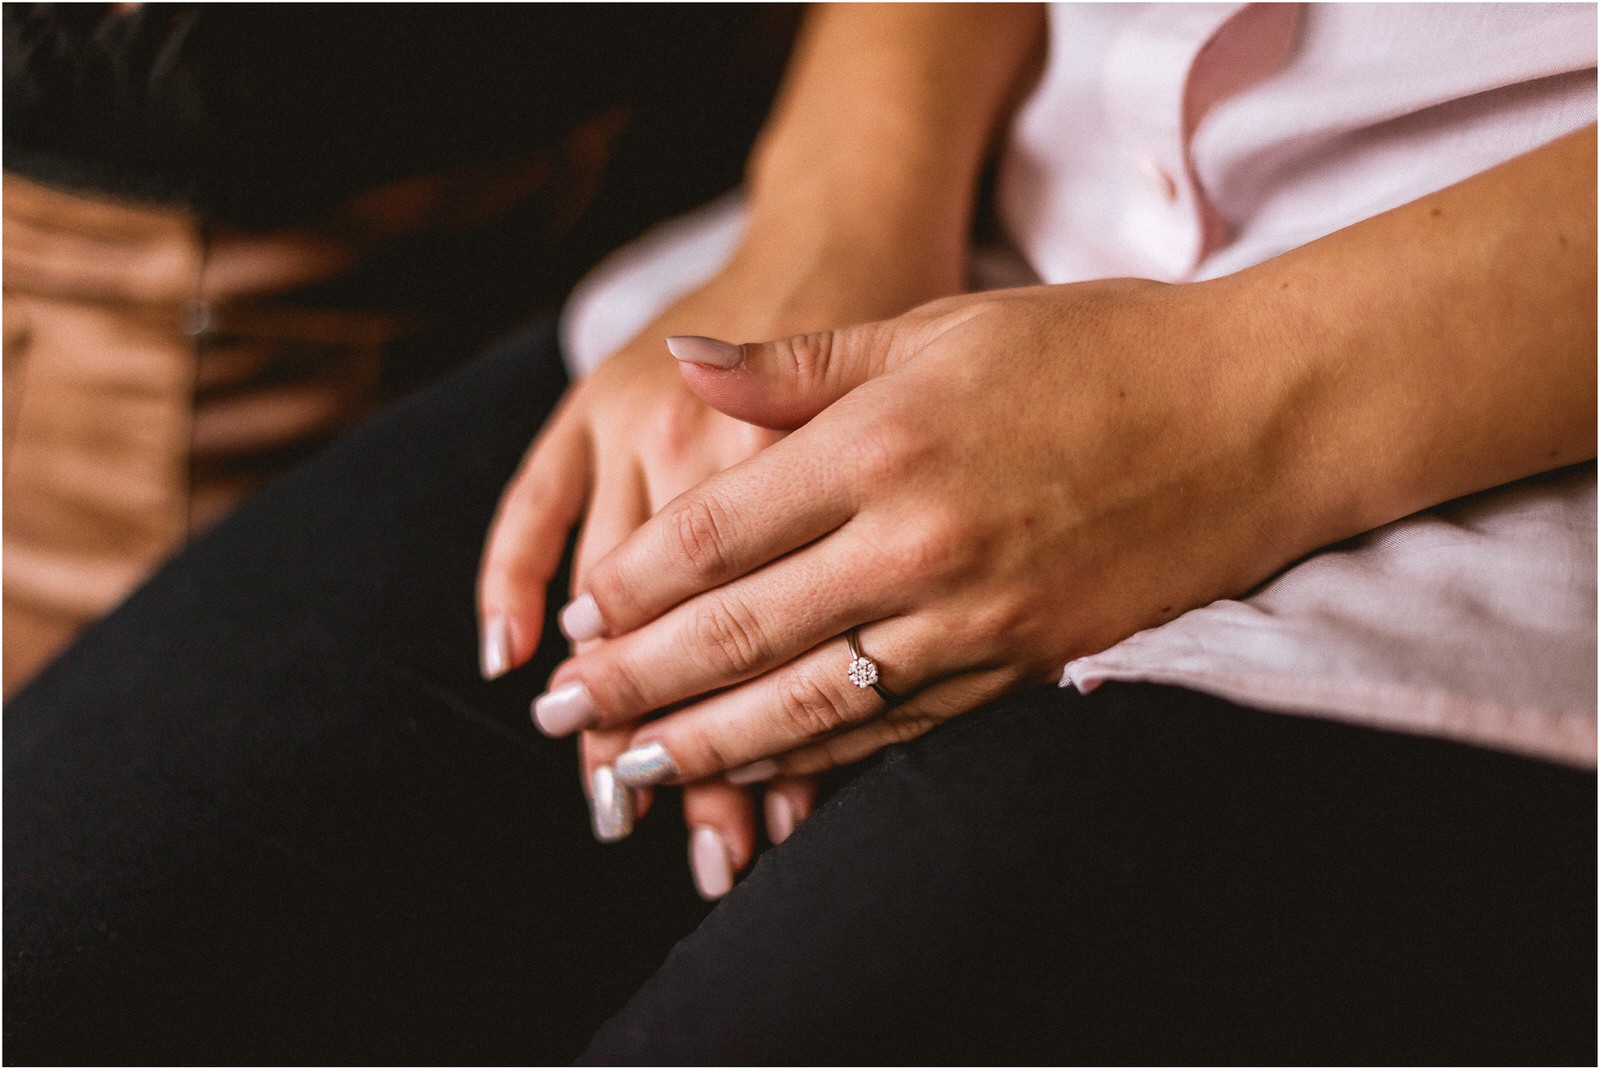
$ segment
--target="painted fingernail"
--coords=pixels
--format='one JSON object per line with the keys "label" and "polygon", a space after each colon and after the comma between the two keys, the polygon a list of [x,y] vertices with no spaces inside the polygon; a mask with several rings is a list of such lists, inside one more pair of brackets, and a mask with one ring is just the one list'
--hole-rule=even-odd
{"label": "painted fingernail", "polygon": [[695,829],[691,835],[689,854],[691,870],[698,893],[706,900],[715,900],[726,894],[732,888],[733,876],[730,854],[722,837],[715,829],[703,826]]}
{"label": "painted fingernail", "polygon": [[727,782],[736,785],[746,785],[766,781],[775,777],[779,769],[778,763],[771,759],[763,759],[729,771],[725,775]]}
{"label": "painted fingernail", "polygon": [[605,843],[614,842],[627,837],[633,830],[635,817],[633,793],[617,781],[613,768],[601,764],[591,774],[591,792],[590,797],[593,831],[598,840]]}
{"label": "painted fingernail", "polygon": [[573,682],[539,696],[534,702],[532,711],[533,719],[540,730],[551,737],[562,737],[595,724],[599,718],[598,711],[586,687],[580,682]]}
{"label": "painted fingernail", "polygon": [[743,363],[745,359],[743,346],[701,336],[675,336],[666,338],[666,345],[673,356],[679,361],[724,369],[731,369]]}
{"label": "painted fingernail", "polygon": [[489,617],[484,621],[481,639],[481,673],[484,680],[492,680],[503,674],[508,669],[510,656],[509,649],[510,641],[508,621],[504,616],[496,614]]}
{"label": "painted fingernail", "polygon": [[568,639],[575,641],[584,641],[599,637],[605,632],[605,626],[595,600],[590,594],[586,593],[580,595],[561,610],[558,618],[561,629]]}
{"label": "painted fingernail", "polygon": [[633,748],[619,755],[615,762],[616,773],[619,780],[631,787],[645,787],[657,785],[678,776],[677,766],[663,744],[652,741]]}
{"label": "painted fingernail", "polygon": [[792,832],[797,822],[794,804],[788,796],[780,792],[770,790],[765,793],[763,806],[769,841],[775,845],[784,841]]}

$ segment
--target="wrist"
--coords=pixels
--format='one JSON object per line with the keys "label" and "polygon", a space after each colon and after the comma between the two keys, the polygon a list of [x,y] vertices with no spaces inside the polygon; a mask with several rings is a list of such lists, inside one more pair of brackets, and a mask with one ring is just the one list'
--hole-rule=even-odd
{"label": "wrist", "polygon": [[1307,244],[1218,283],[1253,319],[1257,359],[1277,366],[1277,441],[1300,489],[1299,504],[1323,544],[1352,536],[1434,505],[1594,457],[1595,420],[1594,127],[1589,127],[1458,183]]}
{"label": "wrist", "polygon": [[888,318],[928,301],[964,290],[966,249],[965,241],[935,241],[922,234],[902,239],[885,227],[872,232],[848,226],[840,215],[819,215],[766,226],[752,225],[711,287],[729,299],[738,299],[771,333],[759,335],[761,339]]}
{"label": "wrist", "polygon": [[1251,545],[1251,556],[1284,566],[1304,555],[1376,527],[1411,510],[1395,512],[1387,470],[1396,446],[1373,427],[1375,414],[1350,395],[1349,362],[1356,341],[1349,322],[1316,313],[1317,293],[1265,266],[1234,275],[1177,288],[1193,299],[1188,320],[1196,336],[1212,340],[1196,349],[1207,363],[1191,373],[1198,385],[1196,403],[1211,414],[1203,423],[1222,445],[1240,508],[1255,518],[1237,536]]}
{"label": "wrist", "polygon": [[914,254],[960,258],[969,231],[979,175],[1004,116],[1015,103],[1042,53],[1044,16],[1040,5],[912,5],[822,5],[809,11],[785,87],[748,161],[746,179],[753,234],[770,230],[792,238],[796,219],[850,236],[873,255],[899,249]]}
{"label": "wrist", "polygon": [[931,189],[880,181],[869,189],[867,182],[830,184],[819,181],[768,193],[750,189],[746,230],[729,266],[736,272],[785,278],[803,278],[825,273],[855,277],[863,286],[891,282],[896,288],[922,295],[915,303],[962,290],[970,238],[969,208],[962,196],[941,196]]}
{"label": "wrist", "polygon": [[737,342],[762,341],[886,318],[943,294],[923,272],[868,269],[862,257],[829,254],[820,242],[810,252],[784,251],[773,246],[746,241],[717,274],[673,302],[641,334],[654,346],[662,336],[681,334],[705,335]]}
{"label": "wrist", "polygon": [[1221,303],[1233,310],[1226,329],[1241,348],[1236,385],[1251,432],[1254,452],[1288,560],[1358,535],[1428,507],[1503,480],[1461,475],[1461,457],[1449,455],[1455,435],[1449,382],[1427,374],[1391,336],[1389,317],[1355,297],[1338,277],[1307,270],[1304,261],[1284,257],[1205,285],[1218,287]]}

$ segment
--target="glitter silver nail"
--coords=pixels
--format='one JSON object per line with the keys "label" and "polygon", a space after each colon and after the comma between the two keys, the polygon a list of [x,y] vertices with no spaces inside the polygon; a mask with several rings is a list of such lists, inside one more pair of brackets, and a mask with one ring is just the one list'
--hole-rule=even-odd
{"label": "glitter silver nail", "polygon": [[677,766],[664,746],[658,742],[649,742],[624,752],[617,758],[615,764],[616,776],[623,783],[631,787],[643,787],[654,786],[676,777],[678,773]]}
{"label": "glitter silver nail", "polygon": [[591,807],[593,831],[599,841],[609,843],[626,838],[633,830],[635,817],[632,793],[618,781],[613,769],[605,764],[594,769],[591,778]]}

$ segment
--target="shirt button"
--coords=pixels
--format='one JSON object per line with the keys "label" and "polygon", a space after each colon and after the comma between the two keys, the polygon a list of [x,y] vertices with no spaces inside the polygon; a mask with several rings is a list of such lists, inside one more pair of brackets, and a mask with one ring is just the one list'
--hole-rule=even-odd
{"label": "shirt button", "polygon": [[1177,188],[1175,180],[1157,160],[1149,156],[1140,156],[1137,161],[1138,170],[1150,189],[1164,201],[1171,202],[1176,198]]}

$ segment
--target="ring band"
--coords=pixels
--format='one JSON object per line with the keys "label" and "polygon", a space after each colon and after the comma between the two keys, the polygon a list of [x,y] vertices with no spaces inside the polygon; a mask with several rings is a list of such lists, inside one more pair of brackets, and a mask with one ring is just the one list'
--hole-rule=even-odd
{"label": "ring band", "polygon": [[858,639],[859,628],[851,628],[845,636],[851,657],[847,670],[849,681],[859,689],[873,689],[887,705],[896,705],[900,699],[880,683],[880,666],[871,658],[862,653]]}

